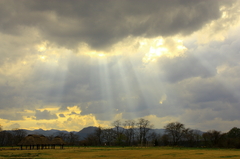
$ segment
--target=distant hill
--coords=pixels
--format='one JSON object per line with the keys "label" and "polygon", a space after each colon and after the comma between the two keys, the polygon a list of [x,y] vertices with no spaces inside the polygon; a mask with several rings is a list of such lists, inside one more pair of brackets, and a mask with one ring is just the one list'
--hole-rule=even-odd
{"label": "distant hill", "polygon": [[[90,134],[94,133],[94,132],[97,128],[98,127],[89,126],[91,127],[87,127],[76,133],[78,135],[80,139],[84,139],[85,138]],[[156,133],[159,134],[164,134],[165,129],[152,129],[151,131]],[[123,129],[125,128],[120,128]]]}
{"label": "distant hill", "polygon": [[41,135],[39,134],[46,136],[50,136],[51,135],[56,136],[60,133],[70,133],[68,131],[62,130],[58,130],[54,129],[48,130],[38,129],[34,129],[36,130],[24,130],[28,133],[26,134],[37,134]]}
{"label": "distant hill", "polygon": [[[45,136],[49,136],[51,135],[56,136],[61,133],[69,133],[68,131],[62,130],[50,129],[52,130],[35,129],[37,130],[24,130],[28,133],[26,134],[40,134]],[[74,133],[79,136],[79,139],[82,140],[88,136],[90,134],[94,133],[97,128],[98,127],[90,126],[85,128],[84,128],[78,132],[72,131]],[[165,130],[166,129],[152,129],[151,132],[154,132],[158,134],[164,134]],[[199,131],[201,135],[204,132],[200,131]],[[122,129],[124,129],[123,127]]]}
{"label": "distant hill", "polygon": [[97,128],[97,127],[90,126],[90,127],[83,128],[82,130],[76,133],[79,137],[80,139],[84,139],[86,137],[90,134],[94,133]]}

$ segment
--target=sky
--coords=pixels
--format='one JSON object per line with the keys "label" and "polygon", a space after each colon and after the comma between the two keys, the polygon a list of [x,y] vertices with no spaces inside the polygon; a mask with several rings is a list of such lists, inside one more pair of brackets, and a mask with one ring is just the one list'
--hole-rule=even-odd
{"label": "sky", "polygon": [[187,127],[204,131],[211,130],[227,131],[234,127],[240,127],[240,12],[240,0],[160,0],[83,0],[79,1],[75,0],[68,1],[64,0],[0,0],[0,124],[5,130],[16,129],[55,129],[73,131],[77,131],[89,126],[111,127],[113,121],[137,120],[143,118],[150,121],[156,128],[163,128],[168,123],[177,121],[183,123]]}

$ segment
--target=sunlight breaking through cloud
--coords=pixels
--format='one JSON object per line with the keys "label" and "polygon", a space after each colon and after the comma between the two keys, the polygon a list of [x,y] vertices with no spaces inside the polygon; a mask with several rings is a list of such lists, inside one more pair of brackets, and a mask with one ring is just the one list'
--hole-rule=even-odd
{"label": "sunlight breaking through cloud", "polygon": [[64,129],[77,131],[87,126],[110,126],[113,120],[121,119],[123,120],[145,118],[151,120],[155,127],[160,128],[167,123],[178,120],[200,129],[205,130],[216,125],[214,129],[227,130],[240,121],[239,113],[240,93],[240,68],[239,64],[240,22],[240,1],[229,0],[190,1],[139,1],[137,5],[132,1],[94,2],[84,1],[59,1],[57,5],[54,1],[39,4],[39,1],[18,1],[14,3],[4,0],[0,6],[1,13],[0,17],[0,56],[0,124],[6,129],[16,127],[31,129],[39,128],[48,129]]}

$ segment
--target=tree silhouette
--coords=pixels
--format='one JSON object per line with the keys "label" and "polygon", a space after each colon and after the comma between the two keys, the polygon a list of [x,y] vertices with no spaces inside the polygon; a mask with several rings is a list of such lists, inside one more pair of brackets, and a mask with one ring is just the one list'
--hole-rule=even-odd
{"label": "tree silhouette", "polygon": [[179,141],[183,138],[185,132],[189,130],[185,128],[184,124],[177,122],[173,122],[168,124],[164,127],[165,129],[165,133],[172,137],[173,146],[174,145],[178,145]]}

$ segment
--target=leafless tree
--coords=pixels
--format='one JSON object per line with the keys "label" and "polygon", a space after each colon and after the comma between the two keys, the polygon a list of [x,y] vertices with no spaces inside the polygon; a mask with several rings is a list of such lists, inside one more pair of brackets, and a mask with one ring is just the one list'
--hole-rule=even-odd
{"label": "leafless tree", "polygon": [[165,133],[169,135],[170,136],[171,136],[173,144],[174,145],[178,145],[180,140],[183,138],[185,132],[189,130],[185,128],[184,124],[177,122],[173,122],[168,124],[164,127],[165,129]]}
{"label": "leafless tree", "polygon": [[219,141],[221,137],[221,132],[216,130],[211,130],[207,131],[205,134],[204,132],[202,136],[205,142],[205,145],[212,147],[216,147],[217,146]]}
{"label": "leafless tree", "polygon": [[152,144],[155,146],[158,146],[158,134],[156,132],[152,131],[150,132],[149,133],[147,137],[147,140]]}
{"label": "leafless tree", "polygon": [[98,145],[99,141],[99,140],[96,136],[95,134],[89,134],[82,142],[84,146],[94,146]]}
{"label": "leafless tree", "polygon": [[160,143],[161,142],[163,146],[169,146],[170,142],[170,136],[167,134],[163,134],[160,139]]}
{"label": "leafless tree", "polygon": [[5,131],[1,131],[0,134],[0,146],[12,146],[13,144],[13,137],[12,133]]}
{"label": "leafless tree", "polygon": [[70,145],[77,145],[79,141],[79,139],[78,135],[73,132],[70,132],[68,135],[68,141]]}
{"label": "leafless tree", "polygon": [[133,120],[127,120],[123,125],[125,129],[125,132],[124,133],[126,137],[126,144],[128,145],[132,145],[133,142],[135,138],[135,128],[136,122]]}
{"label": "leafless tree", "polygon": [[188,146],[193,147],[193,146],[197,146],[199,143],[201,139],[201,134],[199,130],[187,129],[186,130],[184,136],[186,143],[187,141]]}
{"label": "leafless tree", "polygon": [[115,129],[116,127],[116,131],[118,135],[120,132],[120,130],[119,130],[122,124],[120,120],[117,120],[113,122],[112,125],[112,127],[113,125]]}
{"label": "leafless tree", "polygon": [[50,142],[51,141],[54,139],[55,135],[51,134],[53,135],[46,136]]}
{"label": "leafless tree", "polygon": [[151,121],[141,118],[138,120],[137,127],[138,125],[138,131],[139,129],[138,133],[139,141],[140,144],[144,144],[145,146],[147,139],[147,137],[149,130],[153,128],[153,125],[149,122]]}
{"label": "leafless tree", "polygon": [[61,139],[62,138],[63,141],[67,143],[68,143],[68,133],[64,132],[60,132],[59,134],[58,132],[58,135]]}
{"label": "leafless tree", "polygon": [[100,126],[95,130],[94,135],[96,136],[98,143],[98,145],[102,145],[102,127]]}
{"label": "leafless tree", "polygon": [[116,138],[117,138],[116,135],[115,131],[111,128],[107,128],[109,129],[103,129],[102,132],[102,137],[103,141],[106,145],[111,146]]}
{"label": "leafless tree", "polygon": [[21,129],[14,129],[12,135],[13,133],[13,145],[17,145],[23,138],[27,136],[27,132],[25,130]]}
{"label": "leafless tree", "polygon": [[117,120],[113,122],[112,125],[113,127],[114,125],[114,127],[116,131],[115,130],[116,134],[116,138],[115,141],[116,145],[122,145],[123,141],[123,133],[124,129],[120,126],[122,126],[122,124],[121,120]]}

